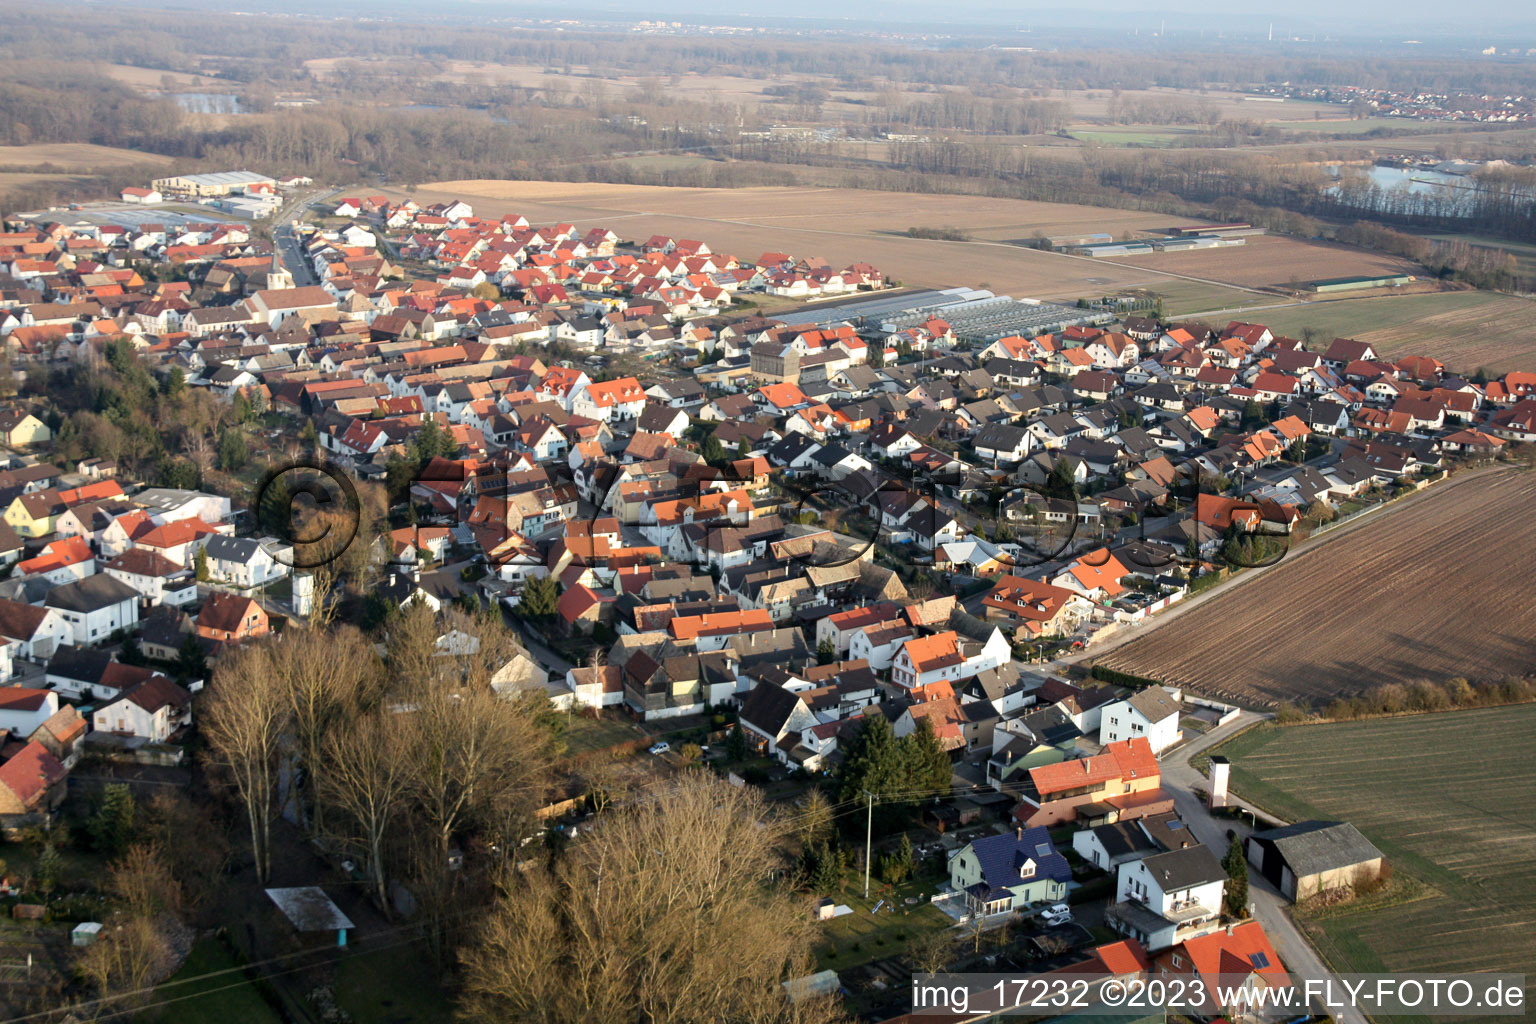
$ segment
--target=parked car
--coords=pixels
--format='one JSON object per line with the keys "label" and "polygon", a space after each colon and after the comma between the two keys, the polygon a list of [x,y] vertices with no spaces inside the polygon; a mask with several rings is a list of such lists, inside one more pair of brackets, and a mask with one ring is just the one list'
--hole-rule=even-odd
{"label": "parked car", "polygon": [[649,747],[649,753],[656,755],[667,753],[671,749],[669,743],[665,741],[658,741]]}

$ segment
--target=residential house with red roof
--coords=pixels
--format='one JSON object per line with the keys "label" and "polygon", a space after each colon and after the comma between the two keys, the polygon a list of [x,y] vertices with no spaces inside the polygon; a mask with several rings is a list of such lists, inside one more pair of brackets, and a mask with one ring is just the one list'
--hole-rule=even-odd
{"label": "residential house with red roof", "polygon": [[42,743],[33,740],[0,766],[0,828],[9,831],[30,825],[40,824],[45,820],[44,816],[56,810],[65,799],[68,770]]}
{"label": "residential house with red roof", "polygon": [[95,710],[91,718],[94,731],[118,736],[139,738],[155,743],[166,742],[178,729],[191,724],[191,693],[163,675],[158,674],[123,691],[115,698]]}
{"label": "residential house with red roof", "polygon": [[1102,753],[1090,757],[1031,767],[1012,815],[1023,824],[1052,826],[1076,820],[1101,821],[1123,820],[1172,810],[1172,800],[1160,789],[1160,770],[1148,741],[1144,737],[1107,744]]}

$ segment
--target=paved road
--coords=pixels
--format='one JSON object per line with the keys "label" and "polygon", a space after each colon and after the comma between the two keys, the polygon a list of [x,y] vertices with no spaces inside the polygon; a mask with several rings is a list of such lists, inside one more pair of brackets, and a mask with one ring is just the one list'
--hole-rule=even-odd
{"label": "paved road", "polygon": [[280,261],[292,276],[296,287],[317,285],[319,281],[304,254],[295,230],[295,225],[302,220],[312,207],[337,195],[340,190],[331,189],[303,197],[281,211],[274,220],[273,239]]}
{"label": "paved road", "polygon": [[[1253,830],[1245,821],[1214,818],[1193,790],[1207,786],[1205,778],[1190,762],[1196,755],[1268,716],[1244,710],[1237,720],[1217,728],[1178,750],[1161,763],[1163,788],[1172,795],[1177,813],[1194,835],[1220,856],[1224,855],[1229,844],[1228,829],[1244,837]],[[1291,919],[1287,903],[1269,883],[1254,875],[1250,880],[1250,900],[1255,918],[1262,926],[1293,978],[1323,979],[1335,976]],[[1334,1010],[1334,1018],[1342,1024],[1367,1024],[1366,1017],[1356,1009]]]}
{"label": "paved road", "polygon": [[573,663],[559,655],[538,639],[535,635],[525,628],[521,620],[509,612],[504,603],[499,602],[504,620],[510,629],[516,633],[529,653],[548,671],[557,671],[562,675],[574,667]]}

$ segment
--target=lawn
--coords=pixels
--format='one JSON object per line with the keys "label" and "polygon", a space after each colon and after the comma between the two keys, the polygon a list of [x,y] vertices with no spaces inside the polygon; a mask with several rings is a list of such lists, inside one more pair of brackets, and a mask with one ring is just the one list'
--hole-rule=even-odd
{"label": "lawn", "polygon": [[623,743],[646,738],[646,734],[630,722],[615,716],[597,719],[576,715],[568,717],[564,738],[567,756],[576,757]]}
{"label": "lawn", "polygon": [[[851,871],[842,891],[831,895],[835,903],[848,905],[854,912],[821,924],[824,942],[817,952],[818,968],[840,970],[902,953],[918,934],[954,927],[954,920],[928,902],[928,898],[935,890],[937,883],[931,876],[914,879],[893,888],[872,877],[869,899],[863,898],[863,875]],[[904,902],[907,897],[918,898],[917,904],[909,905]],[[876,905],[882,905],[878,916],[873,911]]]}
{"label": "lawn", "polygon": [[1529,925],[1536,913],[1536,806],[1530,799],[1529,743],[1536,730],[1536,704],[1347,723],[1285,728],[1267,727],[1245,732],[1220,748],[1232,761],[1234,790],[1264,808],[1292,820],[1312,818],[1351,821],[1382,851],[1396,874],[1385,898],[1299,916],[1323,954],[1340,972],[1419,972],[1526,971],[1536,960],[1536,934]]}
{"label": "lawn", "polygon": [[273,1010],[239,968],[237,961],[217,938],[203,938],[195,944],[182,968],[166,982],[155,989],[154,1002],[163,1003],[139,1014],[136,1019],[155,1024],[251,1024],[281,1024],[282,1018]]}
{"label": "lawn", "polygon": [[438,982],[430,965],[431,959],[418,944],[388,945],[398,938],[380,938],[378,948],[362,947],[340,958],[334,966],[334,987],[337,1006],[350,1013],[354,1021],[378,1024],[427,1024],[445,1019],[452,1000]]}

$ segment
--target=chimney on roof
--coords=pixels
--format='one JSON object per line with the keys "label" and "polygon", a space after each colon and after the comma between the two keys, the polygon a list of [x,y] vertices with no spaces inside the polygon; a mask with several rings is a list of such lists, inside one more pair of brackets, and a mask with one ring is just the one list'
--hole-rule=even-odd
{"label": "chimney on roof", "polygon": [[1228,924],[1225,929],[1225,934],[1229,937],[1233,935],[1233,930],[1234,926],[1232,924]]}
{"label": "chimney on roof", "polygon": [[1016,827],[1016,840],[1022,843],[1023,833],[1023,828],[1021,824]]}

